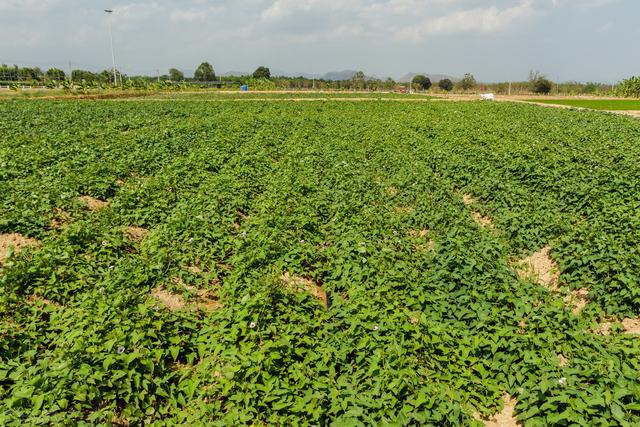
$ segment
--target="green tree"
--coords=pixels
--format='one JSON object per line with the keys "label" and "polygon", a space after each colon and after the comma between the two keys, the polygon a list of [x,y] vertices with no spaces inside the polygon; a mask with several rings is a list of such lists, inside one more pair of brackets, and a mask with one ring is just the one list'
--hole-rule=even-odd
{"label": "green tree", "polygon": [[534,93],[541,94],[548,94],[552,91],[553,83],[549,80],[543,77],[542,77],[533,82],[532,83],[532,89]]}
{"label": "green tree", "polygon": [[92,72],[85,70],[84,70],[77,69],[72,71],[71,75],[71,79],[75,82],[79,82],[83,80],[88,81],[95,81],[98,79],[98,75]]}
{"label": "green tree", "polygon": [[532,70],[529,74],[529,81],[531,86],[531,90],[535,93],[540,94],[549,94],[553,86],[552,82],[546,78],[546,76],[537,71]]}
{"label": "green tree", "polygon": [[43,74],[42,70],[38,67],[32,68],[25,67],[20,69],[21,79],[26,81],[27,80],[41,81],[43,78]]}
{"label": "green tree", "polygon": [[[94,79],[86,79],[86,81],[91,82],[98,80],[102,83],[109,84],[114,84],[114,78],[113,71],[111,70],[104,70]],[[115,82],[116,85],[119,82]]]}
{"label": "green tree", "polygon": [[440,80],[438,84],[439,88],[447,92],[452,90],[454,86],[453,82],[449,79],[445,78],[445,79]]}
{"label": "green tree", "polygon": [[183,81],[184,79],[184,73],[183,73],[179,70],[175,68],[170,68],[169,71],[169,80],[176,82]]}
{"label": "green tree", "polygon": [[259,66],[253,73],[253,75],[252,75],[254,79],[260,79],[264,78],[265,79],[269,79],[271,78],[270,69],[267,67],[263,66]]}
{"label": "green tree", "polygon": [[413,82],[419,89],[424,90],[428,90],[432,85],[432,84],[431,80],[427,77],[423,75],[417,75],[413,77]]}
{"label": "green tree", "polygon": [[385,90],[392,90],[396,87],[396,83],[393,79],[389,77],[382,83],[382,88]]}
{"label": "green tree", "polygon": [[45,75],[48,80],[52,80],[59,81],[65,80],[66,76],[65,72],[63,70],[56,68],[51,68],[46,71]]}
{"label": "green tree", "polygon": [[194,80],[199,81],[206,82],[215,81],[216,77],[215,75],[214,68],[208,62],[204,62],[199,65],[194,74]]}
{"label": "green tree", "polygon": [[463,78],[459,83],[460,87],[464,90],[469,90],[474,88],[477,84],[475,77],[470,73],[466,73]]}
{"label": "green tree", "polygon": [[624,80],[623,80],[616,85],[615,91],[616,95],[620,96],[629,97],[636,97],[640,98],[640,76],[633,76],[629,78]]}
{"label": "green tree", "polygon": [[16,81],[20,80],[20,71],[18,65],[9,66],[3,63],[0,67],[0,80],[7,81]]}

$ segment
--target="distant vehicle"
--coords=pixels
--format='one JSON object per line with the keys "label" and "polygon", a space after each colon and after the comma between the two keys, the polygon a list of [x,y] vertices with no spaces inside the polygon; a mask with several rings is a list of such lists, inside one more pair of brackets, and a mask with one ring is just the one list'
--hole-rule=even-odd
{"label": "distant vehicle", "polygon": [[495,100],[495,95],[492,93],[487,93],[485,94],[480,94],[480,98],[483,100],[488,100],[492,101]]}

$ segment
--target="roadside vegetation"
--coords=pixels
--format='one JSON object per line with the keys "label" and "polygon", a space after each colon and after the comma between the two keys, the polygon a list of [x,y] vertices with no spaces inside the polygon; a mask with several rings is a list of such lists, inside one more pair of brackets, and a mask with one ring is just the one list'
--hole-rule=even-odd
{"label": "roadside vegetation", "polygon": [[580,108],[585,108],[597,110],[620,111],[628,110],[629,111],[640,110],[640,100],[622,99],[546,99],[534,98],[527,101],[533,102],[559,105],[563,105]]}
{"label": "roadside vegetation", "polygon": [[[46,88],[78,93],[98,92],[111,90],[140,91],[182,91],[217,88],[239,90],[244,84],[251,90],[295,90],[381,92],[408,92],[409,78],[405,81],[395,81],[390,78],[379,78],[366,75],[363,71],[346,72],[341,76],[335,76],[331,79],[302,77],[288,77],[273,75],[269,67],[259,65],[254,72],[244,75],[217,75],[212,63],[204,62],[198,65],[192,77],[186,77],[185,73],[175,68],[170,68],[167,74],[152,76],[129,76],[118,70],[105,70],[99,72],[77,69],[66,72],[58,68],[52,68],[44,71],[37,67],[24,67],[0,65],[0,86],[6,86],[16,91],[31,88]],[[640,97],[639,77],[631,77],[615,85],[593,82],[554,82],[538,71],[532,71],[526,81],[487,83],[477,81],[473,74],[467,73],[460,78],[441,78],[433,81],[428,76],[420,74],[413,77],[413,90],[437,94],[457,93],[468,94],[491,92],[500,95],[547,94],[569,96],[582,95]]]}

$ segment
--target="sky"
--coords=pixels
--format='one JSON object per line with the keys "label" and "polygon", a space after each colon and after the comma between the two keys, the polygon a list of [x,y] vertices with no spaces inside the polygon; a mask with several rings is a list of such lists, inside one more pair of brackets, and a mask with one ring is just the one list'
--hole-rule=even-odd
{"label": "sky", "polygon": [[[538,70],[555,81],[595,81],[612,83],[632,75],[640,75],[640,55],[634,51],[640,38],[640,1],[636,0],[206,0],[0,0],[0,63],[63,68],[104,69],[111,67],[108,26],[111,21],[117,66],[128,74],[165,74],[170,66],[191,73],[201,61],[209,61],[218,73],[253,70],[261,64],[276,70],[322,74],[346,69],[363,70],[368,75],[398,78],[410,72],[438,73],[459,76],[470,71],[479,80],[488,82],[526,79],[530,69]],[[103,11],[107,8],[115,11],[111,16]]]}

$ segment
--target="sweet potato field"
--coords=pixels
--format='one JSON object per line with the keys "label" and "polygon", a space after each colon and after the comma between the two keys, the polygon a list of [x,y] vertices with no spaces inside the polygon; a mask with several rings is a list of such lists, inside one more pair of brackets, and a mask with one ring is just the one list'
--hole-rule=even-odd
{"label": "sweet potato field", "polygon": [[515,425],[640,425],[640,121],[634,118],[510,103],[357,101],[243,102],[184,99],[180,102],[144,100],[125,101],[17,100],[0,102],[0,424],[229,425]]}

